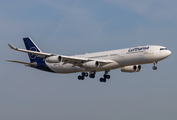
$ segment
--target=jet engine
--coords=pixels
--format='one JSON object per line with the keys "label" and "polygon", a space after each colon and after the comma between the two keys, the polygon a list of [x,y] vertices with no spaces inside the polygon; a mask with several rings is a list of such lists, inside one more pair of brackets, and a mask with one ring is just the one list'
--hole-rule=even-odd
{"label": "jet engine", "polygon": [[97,61],[91,61],[83,63],[83,67],[88,68],[98,68],[100,65],[101,64]]}
{"label": "jet engine", "polygon": [[136,65],[137,69],[136,67],[136,72],[140,72],[142,68],[141,65]]}
{"label": "jet engine", "polygon": [[134,65],[130,66],[126,66],[121,68],[121,71],[124,72],[128,72],[132,73],[133,72],[137,72],[141,71],[142,68],[141,65]]}
{"label": "jet engine", "polygon": [[46,58],[46,62],[51,63],[58,63],[62,61],[62,57],[60,56],[53,56]]}

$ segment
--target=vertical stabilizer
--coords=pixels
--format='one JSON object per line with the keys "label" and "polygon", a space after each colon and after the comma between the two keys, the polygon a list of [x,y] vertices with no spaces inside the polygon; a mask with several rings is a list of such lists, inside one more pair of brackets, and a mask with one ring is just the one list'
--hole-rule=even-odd
{"label": "vertical stabilizer", "polygon": [[[31,38],[27,37],[28,38],[23,38],[23,40],[27,50],[35,51],[40,52],[42,52],[38,47],[32,40]],[[32,54],[28,54],[31,62],[35,62],[39,60],[41,60],[41,58],[40,58],[36,55]]]}

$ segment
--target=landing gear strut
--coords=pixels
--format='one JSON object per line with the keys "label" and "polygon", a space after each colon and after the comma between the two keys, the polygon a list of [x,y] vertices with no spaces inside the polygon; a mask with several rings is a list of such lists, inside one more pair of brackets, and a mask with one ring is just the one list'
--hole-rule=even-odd
{"label": "landing gear strut", "polygon": [[110,79],[110,75],[108,75],[108,71],[105,71],[104,78],[100,78],[100,82],[106,82],[107,80],[105,79]]}
{"label": "landing gear strut", "polygon": [[152,63],[155,65],[151,68],[154,70],[157,70],[157,65],[156,67],[157,63],[157,62]]}
{"label": "landing gear strut", "polygon": [[78,78],[80,80],[84,80],[85,77],[88,77],[88,73],[86,72],[82,72],[82,75],[79,75]]}

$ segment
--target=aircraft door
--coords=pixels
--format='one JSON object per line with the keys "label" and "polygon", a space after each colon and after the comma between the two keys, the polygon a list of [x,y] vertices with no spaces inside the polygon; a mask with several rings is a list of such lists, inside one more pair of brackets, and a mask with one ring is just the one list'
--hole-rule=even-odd
{"label": "aircraft door", "polygon": [[121,50],[120,57],[123,58],[125,57],[125,50]]}
{"label": "aircraft door", "polygon": [[152,47],[151,46],[148,52],[148,58],[152,58],[154,54],[154,48]]}
{"label": "aircraft door", "polygon": [[125,50],[121,50],[118,55],[119,55],[119,59],[120,58],[117,62],[121,65],[124,65],[126,63],[125,58]]}

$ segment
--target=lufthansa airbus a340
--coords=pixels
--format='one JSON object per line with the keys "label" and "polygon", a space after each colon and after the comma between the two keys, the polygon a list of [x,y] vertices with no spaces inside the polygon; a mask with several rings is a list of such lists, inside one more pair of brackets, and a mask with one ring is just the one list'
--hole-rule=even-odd
{"label": "lufthansa airbus a340", "polygon": [[100,82],[106,82],[107,79],[110,79],[110,75],[108,73],[109,71],[114,69],[121,68],[122,73],[123,72],[138,72],[142,70],[141,64],[144,64],[153,63],[153,70],[157,70],[157,65],[156,67],[157,62],[162,60],[170,56],[171,52],[171,51],[166,49],[166,47],[154,45],[142,46],[135,47],[124,49],[100,52],[92,53],[87,53],[79,55],[71,56],[59,55],[48,53],[46,53],[42,52],[32,40],[31,38],[27,37],[28,38],[23,38],[26,48],[27,49],[20,49],[8,44],[9,45],[11,49],[23,52],[28,53],[31,62],[25,62],[10,60],[6,60],[10,62],[20,63],[33,68],[50,72],[59,73],[72,73],[81,72],[81,75],[77,76],[79,80],[84,80],[85,77],[95,78],[96,72],[105,71],[105,72],[102,78],[100,78]]}

